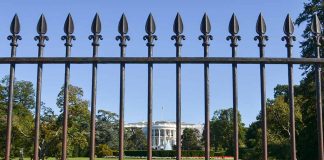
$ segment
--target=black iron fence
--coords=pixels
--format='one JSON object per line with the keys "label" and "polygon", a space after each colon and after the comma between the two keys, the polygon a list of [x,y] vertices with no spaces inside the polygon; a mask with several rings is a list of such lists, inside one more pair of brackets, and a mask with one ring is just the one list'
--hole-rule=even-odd
{"label": "black iron fence", "polygon": [[260,57],[256,58],[242,58],[236,57],[238,42],[241,38],[238,34],[239,30],[238,20],[234,14],[231,19],[228,28],[230,35],[226,39],[230,41],[230,46],[232,49],[232,57],[208,57],[210,42],[213,38],[210,34],[211,28],[209,19],[206,13],[203,17],[200,28],[202,35],[198,38],[203,41],[202,45],[203,47],[204,57],[181,57],[181,53],[182,41],[186,39],[183,33],[183,24],[180,14],[177,14],[174,21],[173,30],[175,34],[170,38],[175,41],[176,53],[176,57],[153,57],[153,52],[154,42],[158,37],[154,35],[156,28],[155,23],[152,15],[150,14],[145,25],[145,29],[147,34],[142,38],[147,41],[148,53],[148,57],[125,57],[127,42],[131,39],[128,35],[128,24],[125,16],[123,13],[118,26],[118,31],[120,35],[116,37],[120,47],[120,57],[97,57],[98,53],[99,41],[103,39],[100,34],[101,30],[101,23],[98,14],[96,14],[92,23],[91,30],[93,34],[89,36],[89,40],[92,40],[93,52],[93,57],[70,57],[72,45],[72,41],[75,40],[74,31],[74,25],[71,15],[69,14],[64,25],[64,31],[66,35],[60,38],[65,41],[66,53],[66,57],[43,57],[45,42],[49,38],[46,36],[47,28],[45,17],[41,16],[37,25],[37,33],[40,34],[34,38],[38,43],[38,57],[34,58],[16,57],[16,50],[18,46],[18,40],[22,39],[19,34],[20,30],[19,20],[17,14],[13,18],[10,29],[12,35],[8,36],[8,40],[11,40],[11,58],[0,57],[0,64],[10,64],[9,91],[9,97],[7,117],[6,148],[5,159],[10,160],[12,127],[13,91],[16,64],[38,64],[37,71],[37,78],[35,123],[34,146],[34,160],[38,160],[39,149],[41,93],[43,64],[65,64],[64,98],[63,115],[62,160],[67,159],[68,101],[68,88],[70,81],[70,64],[92,64],[91,120],[90,141],[90,160],[95,159],[95,135],[97,76],[97,63],[106,64],[115,63],[120,64],[120,109],[119,113],[120,117],[119,124],[119,159],[122,160],[124,156],[124,117],[125,73],[125,66],[130,63],[137,64],[148,64],[148,102],[147,125],[148,129],[147,136],[147,159],[152,160],[152,110],[153,104],[152,100],[153,88],[153,64],[176,64],[176,128],[177,160],[181,159],[181,64],[187,63],[194,64],[204,64],[204,70],[205,124],[204,128],[205,148],[205,159],[210,159],[210,154],[209,93],[209,64],[221,63],[224,64],[232,64],[233,99],[234,135],[233,139],[235,148],[234,160],[239,160],[238,127],[238,103],[237,80],[237,64],[260,64],[261,100],[262,144],[263,160],[267,160],[267,127],[265,77],[265,68],[266,64],[288,64],[288,70],[289,96],[290,118],[290,131],[291,159],[296,160],[296,146],[294,104],[293,71],[293,64],[311,64],[315,66],[316,94],[319,159],[324,160],[323,149],[323,134],[321,80],[320,74],[321,70],[320,65],[324,64],[324,60],[320,56],[320,46],[324,39],[321,33],[321,27],[318,17],[314,15],[311,28],[316,49],[316,53],[314,58],[292,58],[292,49],[295,38],[293,35],[294,31],[294,26],[289,15],[286,18],[283,29],[285,36],[283,36],[282,41],[286,41],[287,54],[287,58],[271,58],[265,57],[265,49],[268,38],[266,35],[266,24],[261,14],[259,15],[256,25],[256,30],[257,36],[253,39],[258,42]]}

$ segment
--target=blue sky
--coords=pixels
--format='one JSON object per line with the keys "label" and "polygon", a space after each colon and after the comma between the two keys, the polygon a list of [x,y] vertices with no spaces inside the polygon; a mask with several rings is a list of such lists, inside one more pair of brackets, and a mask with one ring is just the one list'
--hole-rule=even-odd
{"label": "blue sky", "polygon": [[[267,34],[270,38],[267,44],[265,55],[269,57],[286,57],[286,49],[281,39],[283,35],[282,28],[285,17],[289,12],[294,20],[302,10],[304,0],[273,0],[269,1],[251,0],[240,1],[236,0],[217,1],[213,0],[189,0],[185,1],[177,0],[121,0],[117,1],[97,0],[93,1],[79,0],[66,0],[46,1],[40,0],[26,1],[13,0],[0,2],[0,45],[1,57],[10,57],[10,46],[6,38],[9,34],[9,26],[13,16],[16,12],[20,18],[22,39],[19,43],[17,57],[37,57],[37,46],[33,38],[36,34],[36,26],[39,16],[43,13],[46,17],[48,25],[48,35],[50,39],[46,44],[44,56],[49,57],[61,57],[65,55],[64,42],[59,39],[63,34],[63,25],[68,13],[71,13],[75,24],[75,35],[77,40],[73,42],[72,56],[79,57],[92,57],[92,49],[91,42],[86,38],[91,34],[90,29],[92,19],[97,11],[101,16],[103,40],[99,49],[99,56],[106,57],[116,57],[120,56],[118,43],[115,39],[119,19],[123,12],[127,15],[129,26],[129,35],[131,39],[128,44],[125,56],[134,57],[147,56],[146,42],[142,38],[145,34],[144,25],[150,11],[154,16],[157,28],[156,34],[159,38],[154,48],[154,56],[163,57],[171,57],[175,56],[174,42],[170,40],[172,34],[172,26],[174,18],[177,12],[181,14],[184,25],[184,34],[187,39],[183,43],[182,57],[203,56],[202,42],[198,40],[200,23],[204,12],[208,14],[211,21],[212,29],[211,33],[214,37],[210,47],[210,57],[231,57],[231,48],[226,40],[228,23],[233,12],[237,15],[239,22],[242,39],[239,43],[238,56],[243,57],[259,57],[257,43],[253,39],[255,35],[255,25],[259,12],[263,13],[267,26]],[[203,65],[182,65],[182,118],[183,122],[204,123]],[[147,65],[126,65],[126,93],[125,116],[126,122],[145,121],[147,112]],[[154,99],[153,120],[175,120],[175,65],[160,64],[154,66]],[[260,96],[259,65],[238,65],[239,108],[244,123],[249,124],[254,121],[260,109]],[[98,84],[97,109],[104,109],[118,113],[119,101],[119,65],[113,64],[99,65],[98,74]],[[211,102],[210,106],[211,114],[217,109],[232,107],[232,94],[231,65],[218,65],[210,66],[210,88]],[[64,65],[44,65],[42,100],[50,107],[57,111],[56,102],[57,95],[64,81]],[[84,89],[84,98],[90,100],[91,86],[91,65],[71,65],[71,83]],[[266,65],[266,76],[267,98],[273,98],[273,88],[278,84],[287,84],[287,65]],[[21,80],[36,82],[36,65],[16,65],[16,79]],[[300,51],[298,41],[304,40],[300,37],[305,26],[301,26],[295,29],[295,34],[297,38],[293,52],[293,57],[299,57]],[[9,65],[0,65],[0,77],[9,74]],[[295,85],[302,79],[301,72],[295,64]]]}

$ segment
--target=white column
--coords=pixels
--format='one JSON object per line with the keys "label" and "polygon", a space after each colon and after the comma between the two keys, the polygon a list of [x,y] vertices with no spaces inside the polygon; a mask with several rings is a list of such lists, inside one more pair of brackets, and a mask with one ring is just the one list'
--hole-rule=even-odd
{"label": "white column", "polygon": [[161,138],[160,133],[160,129],[158,129],[158,146],[162,145],[161,144]]}
{"label": "white column", "polygon": [[166,135],[166,129],[164,129],[164,136],[163,141],[164,139],[164,146],[166,142],[167,133]]}
{"label": "white column", "polygon": [[155,129],[152,128],[153,132],[152,130],[152,140],[153,142],[151,147],[155,146],[155,137],[156,139],[155,134]]}

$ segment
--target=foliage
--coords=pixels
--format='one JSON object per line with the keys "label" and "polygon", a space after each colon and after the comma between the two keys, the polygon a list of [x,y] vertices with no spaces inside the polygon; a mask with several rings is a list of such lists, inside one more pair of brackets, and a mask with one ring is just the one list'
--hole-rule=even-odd
{"label": "foliage", "polygon": [[182,140],[182,149],[187,150],[200,150],[201,148],[200,135],[199,130],[195,128],[185,128],[183,131],[181,138]]}
{"label": "foliage", "polygon": [[111,148],[115,150],[117,150],[119,145],[118,140],[118,127],[119,129],[118,120],[118,115],[109,111],[102,110],[98,110],[96,126],[96,143],[99,144],[106,144]]}
{"label": "foliage", "polygon": [[[177,154],[176,150],[153,150],[152,153],[153,157],[176,157],[176,153]],[[205,154],[204,150],[182,150],[181,153],[183,157],[201,157],[205,155]],[[143,157],[147,156],[147,150],[125,150],[124,152],[125,156],[130,156]],[[224,155],[220,153],[216,154],[214,151],[210,151],[210,155],[213,156],[220,156]]]}
{"label": "foliage", "polygon": [[113,156],[113,152],[109,147],[107,144],[99,144],[96,148],[96,153],[97,157],[102,158],[102,157]]}
{"label": "foliage", "polygon": [[[211,146],[213,146],[215,151],[220,152],[226,152],[226,155],[233,155],[234,153],[234,146],[233,139],[234,135],[233,124],[234,126],[233,119],[233,110],[234,109],[230,108],[229,109],[215,110],[214,114],[210,123],[211,135]],[[244,125],[241,121],[241,117],[239,113],[238,114],[239,138],[239,144],[240,148],[245,146],[244,142],[245,136],[245,130]]]}
{"label": "foliage", "polygon": [[[33,83],[26,81],[20,81],[14,80],[14,100],[13,108],[12,131],[12,156],[19,156],[19,152],[21,148],[24,148],[24,156],[31,156],[33,146],[29,144],[33,144],[33,138],[34,122],[32,109],[34,108],[34,104],[35,92],[33,88]],[[8,93],[9,76],[5,76],[0,83],[0,131],[1,135],[6,135],[7,115]],[[5,147],[5,143],[1,143],[0,146],[1,150],[0,155],[3,156]],[[6,136],[1,136],[0,138],[1,142],[5,142]]]}
{"label": "foliage", "polygon": [[[318,159],[318,148],[314,146],[318,146],[317,132],[316,109],[316,99],[314,71],[314,66],[310,65],[301,65],[301,67],[304,71],[305,78],[301,81],[300,86],[301,89],[300,94],[305,99],[301,105],[301,111],[303,122],[305,127],[301,130],[299,135],[297,139],[297,143],[298,155],[299,159]],[[320,20],[322,27],[324,23],[324,2],[319,0],[311,0],[304,4],[304,9],[302,13],[297,17],[296,23],[299,27],[302,24],[307,24],[302,35],[304,39],[301,43],[301,57],[315,57],[315,47],[314,42],[311,37],[312,35],[310,30],[311,20],[313,15],[317,14]],[[322,56],[324,55],[323,44],[320,50],[320,55]],[[324,80],[324,75],[322,71],[321,79]]]}
{"label": "foliage", "polygon": [[146,141],[146,137],[142,129],[138,128],[126,128],[125,131],[125,149],[128,150],[142,150],[146,149],[147,144]]}

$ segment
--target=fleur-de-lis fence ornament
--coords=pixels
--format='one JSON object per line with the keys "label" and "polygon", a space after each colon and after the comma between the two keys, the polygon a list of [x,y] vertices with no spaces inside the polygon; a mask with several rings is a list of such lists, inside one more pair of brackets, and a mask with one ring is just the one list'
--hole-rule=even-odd
{"label": "fleur-de-lis fence ornament", "polygon": [[200,29],[203,35],[200,35],[198,39],[203,41],[202,45],[205,46],[209,46],[210,44],[209,45],[209,40],[213,40],[213,36],[209,34],[211,30],[211,26],[209,18],[207,14],[205,13],[202,20],[200,25]]}
{"label": "fleur-de-lis fence ornament", "polygon": [[175,46],[182,46],[182,40],[185,40],[185,36],[183,34],[182,36],[183,30],[183,24],[182,19],[179,13],[178,12],[174,21],[173,28],[173,32],[176,34],[172,36],[171,39],[171,40],[175,40],[176,41]]}
{"label": "fleur-de-lis fence ornament", "polygon": [[255,42],[257,39],[259,42],[258,46],[260,47],[264,47],[266,46],[265,41],[268,41],[268,37],[269,36],[265,35],[266,31],[266,25],[263,17],[261,13],[260,13],[258,17],[258,19],[256,25],[256,31],[258,35],[259,36],[255,36],[254,38]]}
{"label": "fleur-de-lis fence ornament", "polygon": [[118,32],[121,34],[118,36],[116,36],[116,40],[119,41],[120,41],[119,46],[122,47],[122,46],[126,47],[127,45],[126,41],[129,41],[130,39],[131,38],[127,35],[128,31],[128,24],[125,14],[122,14],[122,16],[119,22],[118,27]]}
{"label": "fleur-de-lis fence ornament", "polygon": [[314,15],[312,20],[311,27],[311,31],[313,34],[313,36],[315,43],[316,46],[321,46],[322,41],[324,41],[324,36],[321,35],[321,25],[319,19],[317,15]]}
{"label": "fleur-de-lis fence ornament", "polygon": [[231,35],[226,38],[227,41],[231,40],[231,42],[230,46],[233,47],[237,47],[238,45],[237,41],[240,41],[241,40],[241,36],[237,35],[239,31],[239,24],[237,19],[234,13],[233,14],[230,21],[229,25],[228,30]]}
{"label": "fleur-de-lis fence ornament", "polygon": [[92,45],[95,46],[99,46],[99,40],[103,40],[103,38],[101,34],[100,36],[101,28],[101,23],[100,18],[98,14],[97,12],[94,18],[92,23],[91,30],[93,34],[94,35],[90,35],[88,38],[89,40],[93,40],[93,41]]}
{"label": "fleur-de-lis fence ornament", "polygon": [[294,29],[294,25],[289,14],[286,17],[284,24],[283,30],[285,34],[286,35],[282,37],[282,41],[286,41],[286,47],[293,47],[293,41],[296,41],[296,37],[294,35],[293,37]]}
{"label": "fleur-de-lis fence ornament", "polygon": [[17,41],[20,40],[22,40],[22,38],[19,34],[20,30],[20,24],[19,19],[17,15],[16,13],[11,23],[10,29],[10,33],[11,31],[12,35],[10,35],[6,38],[9,40],[11,40],[10,46],[14,47],[13,46],[17,47],[18,45]]}
{"label": "fleur-de-lis fence ornament", "polygon": [[36,41],[39,41],[37,45],[40,47],[45,47],[45,43],[44,42],[49,40],[48,36],[45,36],[45,35],[47,32],[47,25],[46,20],[44,15],[42,14],[38,22],[37,26],[36,30],[37,28],[37,32],[39,35],[34,37],[35,42]]}
{"label": "fleur-de-lis fence ornament", "polygon": [[143,37],[143,40],[147,40],[148,41],[146,45],[149,46],[154,46],[154,40],[158,40],[157,36],[155,35],[154,34],[156,30],[156,27],[154,19],[151,13],[150,13],[147,19],[145,27],[145,30],[146,32],[148,34]]}
{"label": "fleur-de-lis fence ornament", "polygon": [[73,35],[72,35],[74,31],[74,25],[73,20],[71,14],[69,14],[65,22],[64,27],[64,31],[66,35],[62,36],[61,39],[62,40],[66,40],[65,46],[69,46],[72,47],[72,40],[76,40],[75,36]]}

